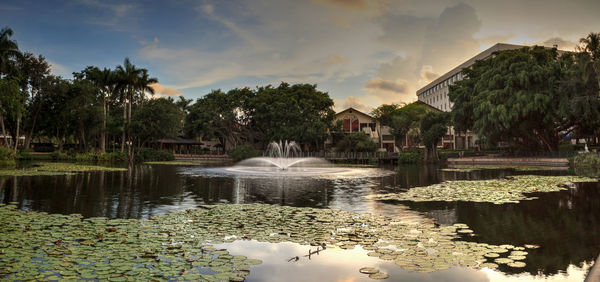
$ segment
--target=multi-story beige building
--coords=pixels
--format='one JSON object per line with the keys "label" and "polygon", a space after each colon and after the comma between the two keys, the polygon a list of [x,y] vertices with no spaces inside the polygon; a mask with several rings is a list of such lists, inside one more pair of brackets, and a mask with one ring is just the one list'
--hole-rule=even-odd
{"label": "multi-story beige building", "polygon": [[[495,52],[505,50],[519,49],[526,46],[498,43],[493,46],[485,50],[439,77],[417,91],[418,100],[442,111],[449,112],[452,108],[453,104],[448,97],[449,86],[459,80],[464,78],[462,71],[467,68],[473,65],[476,61],[485,59],[489,57]],[[476,136],[469,132],[458,134],[450,126],[448,134],[450,140],[444,139],[444,143],[449,142],[453,149],[467,149],[475,146]]]}

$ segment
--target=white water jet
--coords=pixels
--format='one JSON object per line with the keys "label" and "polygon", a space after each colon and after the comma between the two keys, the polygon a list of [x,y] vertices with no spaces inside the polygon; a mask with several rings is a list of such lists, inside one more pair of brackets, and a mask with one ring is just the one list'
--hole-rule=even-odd
{"label": "white water jet", "polygon": [[287,170],[292,167],[324,167],[332,165],[327,161],[320,158],[306,157],[301,157],[301,150],[299,145],[293,141],[286,141],[284,142],[280,141],[278,142],[271,142],[268,146],[264,157],[257,157],[244,160],[235,165],[238,167],[273,167],[282,170]]}

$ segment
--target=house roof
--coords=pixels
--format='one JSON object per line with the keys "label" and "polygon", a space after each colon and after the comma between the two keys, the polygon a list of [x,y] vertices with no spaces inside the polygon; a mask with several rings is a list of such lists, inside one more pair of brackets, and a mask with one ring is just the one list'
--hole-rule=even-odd
{"label": "house roof", "polygon": [[346,112],[351,112],[349,113],[356,112],[360,114],[364,115],[370,118],[374,118],[371,115],[367,114],[356,109],[352,107],[351,107],[337,113],[336,112],[336,116],[340,115]]}

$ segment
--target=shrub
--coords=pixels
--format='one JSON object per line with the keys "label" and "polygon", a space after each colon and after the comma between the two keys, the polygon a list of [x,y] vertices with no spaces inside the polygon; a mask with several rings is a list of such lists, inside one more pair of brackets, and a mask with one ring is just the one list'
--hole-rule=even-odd
{"label": "shrub", "polygon": [[97,160],[101,162],[123,162],[127,161],[127,154],[123,152],[109,152],[111,153],[106,153],[97,155]]}
{"label": "shrub", "polygon": [[31,160],[32,158],[31,154],[28,151],[24,150],[22,151],[20,151],[18,156],[17,157],[18,160]]}
{"label": "shrub", "polygon": [[10,161],[15,159],[15,157],[13,151],[3,146],[1,147],[0,148],[0,161]]}
{"label": "shrub", "polygon": [[97,154],[94,152],[89,152],[87,153],[79,153],[75,155],[75,160],[79,162],[93,162],[97,161]]}
{"label": "shrub", "polygon": [[411,151],[413,152],[407,151],[409,152],[400,152],[398,155],[398,162],[404,164],[415,164],[420,163],[424,160],[424,155],[422,151]]}
{"label": "shrub", "polygon": [[14,152],[8,148],[7,148],[3,146],[1,147],[0,148],[0,166],[10,166],[15,164],[14,158],[15,160]]}
{"label": "shrub", "polygon": [[576,146],[574,144],[566,143],[564,144],[560,144],[558,147],[558,151],[561,152],[572,152],[576,151]]}
{"label": "shrub", "polygon": [[71,159],[68,155],[59,151],[55,151],[51,153],[51,159],[54,160],[66,160]]}
{"label": "shrub", "polygon": [[336,147],[336,151],[341,152],[375,152],[377,149],[377,144],[366,134],[362,132],[354,133],[347,134],[337,143]]}
{"label": "shrub", "polygon": [[[137,162],[160,161],[169,161],[174,160],[174,156],[173,156],[172,152],[164,150],[158,150],[150,148],[142,148],[141,150],[134,155],[134,160]],[[127,159],[126,154],[124,157],[125,161]]]}
{"label": "shrub", "polygon": [[248,145],[239,145],[232,149],[228,150],[227,154],[233,159],[236,161],[238,161],[254,157],[256,157],[260,156],[261,152],[260,151],[253,148],[252,146]]}
{"label": "shrub", "polygon": [[595,153],[587,153],[585,154],[580,154],[576,156],[573,160],[574,168],[576,174],[584,176],[593,177],[600,177],[600,157]]}

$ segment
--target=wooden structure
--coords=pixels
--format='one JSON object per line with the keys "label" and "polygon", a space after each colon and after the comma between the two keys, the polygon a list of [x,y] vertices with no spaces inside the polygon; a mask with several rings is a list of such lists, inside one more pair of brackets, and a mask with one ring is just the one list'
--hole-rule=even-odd
{"label": "wooden structure", "polygon": [[160,139],[156,141],[160,144],[160,150],[168,150],[175,154],[198,154],[202,153],[203,149],[202,145],[204,145],[204,143],[195,140],[185,139],[170,139],[166,138],[164,139]]}

